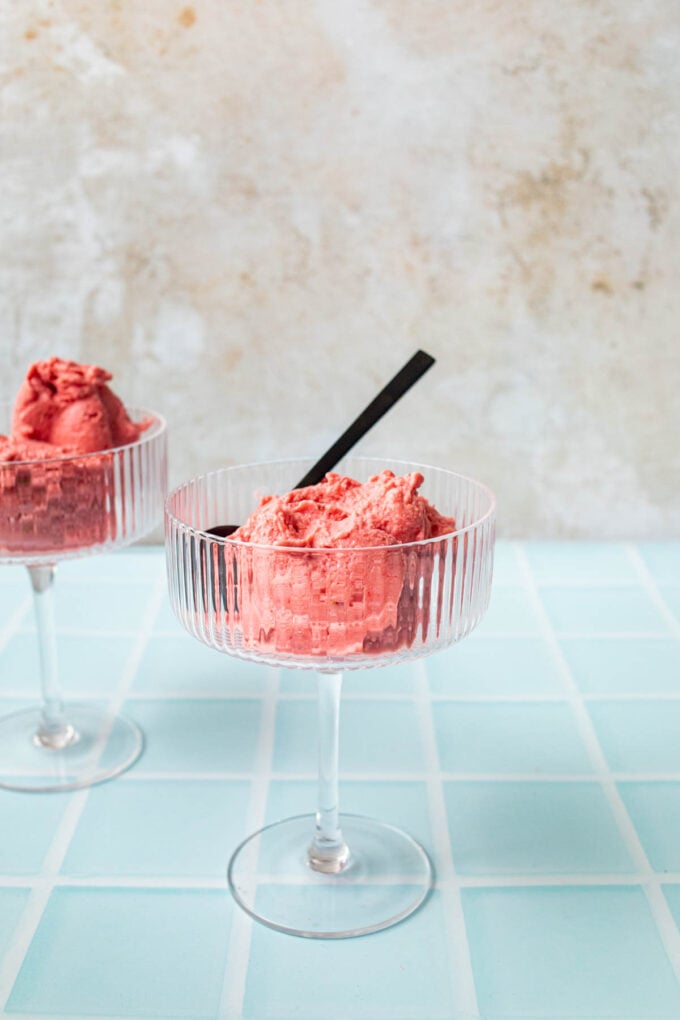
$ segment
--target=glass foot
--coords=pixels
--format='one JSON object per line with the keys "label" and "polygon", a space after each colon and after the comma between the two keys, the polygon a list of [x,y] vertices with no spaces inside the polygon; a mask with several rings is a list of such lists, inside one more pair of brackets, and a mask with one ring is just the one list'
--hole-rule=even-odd
{"label": "glass foot", "polygon": [[340,874],[330,875],[317,873],[308,864],[307,851],[314,832],[315,820],[313,814],[290,818],[266,827],[246,839],[236,850],[229,863],[228,878],[231,891],[239,905],[258,921],[280,931],[303,937],[328,939],[360,936],[385,929],[405,919],[423,903],[433,884],[432,866],[426,852],[409,835],[390,825],[356,815],[340,815],[343,837],[350,849],[350,861]]}
{"label": "glass foot", "polygon": [[113,715],[104,708],[95,704],[78,703],[66,705],[68,740],[57,742],[57,746],[48,746],[40,736],[42,719],[41,708],[36,706],[0,718],[0,788],[22,791],[44,792],[74,790],[107,780],[126,770],[140,755],[143,745],[143,733],[136,724],[123,715]]}

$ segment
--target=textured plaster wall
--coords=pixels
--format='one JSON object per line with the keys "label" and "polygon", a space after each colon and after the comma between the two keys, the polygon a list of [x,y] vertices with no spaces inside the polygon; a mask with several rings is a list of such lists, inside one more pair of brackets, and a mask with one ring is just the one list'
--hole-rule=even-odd
{"label": "textured plaster wall", "polygon": [[172,428],[172,480],[227,463],[322,451],[417,346],[436,355],[439,364],[363,444],[363,450],[442,464],[481,477],[499,492],[501,532],[506,535],[618,537],[680,535],[680,5],[674,0],[192,0],[1,0],[0,399],[10,399],[29,361],[54,352],[111,367],[121,396],[165,411]]}

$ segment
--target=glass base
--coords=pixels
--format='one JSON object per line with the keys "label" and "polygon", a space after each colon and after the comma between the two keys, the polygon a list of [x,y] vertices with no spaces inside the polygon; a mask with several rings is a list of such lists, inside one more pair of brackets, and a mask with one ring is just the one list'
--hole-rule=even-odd
{"label": "glass base", "polygon": [[67,738],[56,746],[47,746],[40,736],[42,717],[40,706],[28,708],[0,718],[0,788],[31,792],[67,791],[90,786],[118,775],[131,766],[141,753],[144,740],[142,732],[134,722],[122,715],[113,715],[105,708],[94,704],[76,703],[66,705],[65,714],[68,721]]}
{"label": "glass base", "polygon": [[331,875],[314,872],[307,862],[307,851],[315,830],[314,815],[304,815],[287,819],[261,829],[243,842],[232,856],[228,870],[229,885],[236,902],[257,921],[283,932],[303,937],[325,939],[354,937],[380,931],[405,919],[423,903],[433,885],[432,865],[424,849],[407,834],[392,826],[357,815],[340,815],[342,834],[350,850],[349,862],[340,874]]}

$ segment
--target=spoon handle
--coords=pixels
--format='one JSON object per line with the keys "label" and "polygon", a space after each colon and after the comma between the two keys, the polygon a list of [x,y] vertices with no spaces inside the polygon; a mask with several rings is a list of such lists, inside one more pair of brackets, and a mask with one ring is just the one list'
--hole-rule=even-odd
{"label": "spoon handle", "polygon": [[419,349],[386,385],[301,480],[297,483],[296,488],[317,484],[369,430],[414,384],[435,362],[434,357]]}

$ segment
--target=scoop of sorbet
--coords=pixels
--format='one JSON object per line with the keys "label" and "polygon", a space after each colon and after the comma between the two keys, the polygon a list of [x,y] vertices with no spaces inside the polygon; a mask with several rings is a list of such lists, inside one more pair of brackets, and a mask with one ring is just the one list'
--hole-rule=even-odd
{"label": "scoop of sorbet", "polygon": [[294,490],[282,496],[268,496],[234,535],[235,539],[265,545],[316,548],[362,548],[415,542],[444,535],[455,530],[455,520],[442,515],[418,491],[424,480],[419,472],[398,476],[388,469],[364,482],[330,472],[319,484]]}
{"label": "scoop of sorbet", "polygon": [[106,384],[112,377],[110,373],[99,367],[53,357],[47,360],[36,362],[30,367],[17,395],[12,421],[12,438],[18,446],[26,441],[53,445],[52,456],[62,453],[88,453],[106,450],[136,442],[150,422],[135,423],[130,419],[122,402]]}

